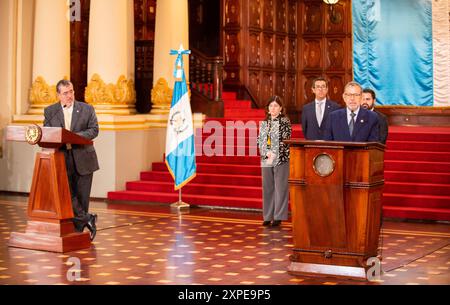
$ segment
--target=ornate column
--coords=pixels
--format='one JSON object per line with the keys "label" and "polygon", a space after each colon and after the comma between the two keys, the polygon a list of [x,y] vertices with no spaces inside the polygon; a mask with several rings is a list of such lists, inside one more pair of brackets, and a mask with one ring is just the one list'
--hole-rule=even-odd
{"label": "ornate column", "polygon": [[88,58],[88,85],[86,89],[85,96],[86,101],[94,106],[97,113],[104,114],[132,114],[136,112],[135,107],[136,94],[134,87],[134,27],[133,0],[91,0],[90,12]]}
{"label": "ornate column", "polygon": [[[157,5],[155,25],[154,75],[153,79],[152,100],[153,105],[151,114],[167,113],[169,112],[172,95],[172,89],[174,81],[173,73],[174,67],[174,58],[168,54],[171,49],[178,50],[181,43],[185,49],[189,49],[188,24],[188,0],[166,0],[162,1],[157,1]],[[185,60],[185,66],[186,78],[189,74],[188,67],[189,61]]]}
{"label": "ornate column", "polygon": [[63,0],[36,0],[35,5],[35,17],[33,55],[33,83],[30,92],[30,107],[27,114],[43,114],[43,108],[57,101],[55,84],[61,79],[70,77],[70,23],[67,17],[68,9],[67,1]]}

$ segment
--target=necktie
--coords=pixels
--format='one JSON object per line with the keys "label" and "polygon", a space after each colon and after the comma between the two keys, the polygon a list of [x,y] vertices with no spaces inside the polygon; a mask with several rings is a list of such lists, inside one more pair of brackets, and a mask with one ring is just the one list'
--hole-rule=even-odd
{"label": "necktie", "polygon": [[317,102],[317,107],[316,116],[319,127],[320,126],[322,121],[323,116],[322,115],[322,106],[323,102],[319,102],[318,104]]}
{"label": "necktie", "polygon": [[352,111],[350,114],[351,118],[349,125],[349,131],[351,136],[352,136],[355,122],[355,119],[354,118],[356,114]]}

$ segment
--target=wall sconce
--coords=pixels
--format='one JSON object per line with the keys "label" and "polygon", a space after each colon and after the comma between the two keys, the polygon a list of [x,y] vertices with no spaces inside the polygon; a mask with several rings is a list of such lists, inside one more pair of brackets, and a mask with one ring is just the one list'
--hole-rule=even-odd
{"label": "wall sconce", "polygon": [[336,24],[341,22],[342,18],[341,14],[334,9],[334,5],[335,5],[340,1],[338,0],[323,0],[325,3],[329,5],[330,13],[330,20],[331,22]]}

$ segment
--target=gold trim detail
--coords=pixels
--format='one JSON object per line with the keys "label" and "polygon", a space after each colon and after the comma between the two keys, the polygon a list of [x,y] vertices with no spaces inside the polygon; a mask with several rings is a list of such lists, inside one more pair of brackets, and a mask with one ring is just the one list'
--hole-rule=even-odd
{"label": "gold trim detail", "polygon": [[49,105],[54,103],[58,101],[56,93],[56,85],[48,85],[44,78],[42,76],[38,76],[35,81],[34,81],[30,90],[29,98],[30,100],[31,106],[36,106],[46,104],[44,105]]}
{"label": "gold trim detail", "polygon": [[155,84],[152,90],[151,95],[151,100],[153,105],[157,108],[166,109],[170,109],[171,102],[173,93],[173,89],[169,88],[167,80],[163,78],[159,78],[157,82]]}
{"label": "gold trim detail", "polygon": [[136,99],[136,93],[134,87],[134,82],[131,80],[127,80],[124,75],[120,75],[116,84],[106,84],[98,74],[93,74],[91,79],[86,88],[85,94],[85,98],[86,102],[95,106],[98,105],[108,105],[123,106],[127,108],[135,103]]}

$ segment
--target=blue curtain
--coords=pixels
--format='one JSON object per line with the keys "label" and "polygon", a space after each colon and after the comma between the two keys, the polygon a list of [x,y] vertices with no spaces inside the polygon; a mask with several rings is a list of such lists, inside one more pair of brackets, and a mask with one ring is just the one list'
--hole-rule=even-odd
{"label": "blue curtain", "polygon": [[377,104],[386,105],[433,106],[433,57],[432,34],[432,9],[430,0],[352,0],[353,51],[353,67],[354,79],[364,87],[372,88],[377,94]]}

